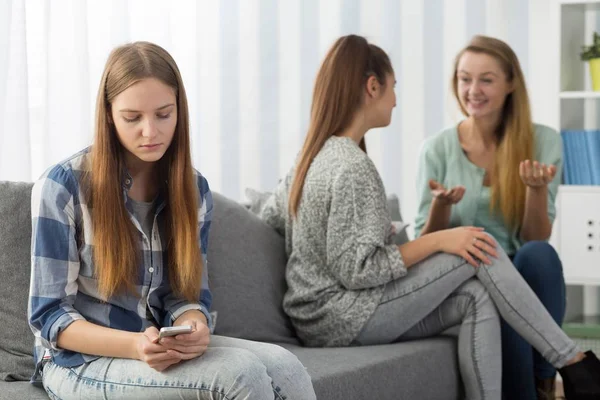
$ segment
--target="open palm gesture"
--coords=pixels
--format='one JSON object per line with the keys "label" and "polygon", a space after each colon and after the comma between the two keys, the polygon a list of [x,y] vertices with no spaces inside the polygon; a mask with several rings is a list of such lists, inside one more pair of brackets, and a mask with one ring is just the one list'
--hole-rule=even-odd
{"label": "open palm gesture", "polygon": [[525,160],[520,163],[519,170],[520,176],[523,182],[528,186],[534,188],[545,186],[552,181],[557,171],[556,167],[553,165],[548,165],[540,163],[536,161]]}
{"label": "open palm gesture", "polygon": [[465,186],[456,186],[450,189],[446,189],[442,184],[432,179],[429,182],[429,187],[434,198],[446,205],[452,205],[458,203],[462,199],[465,192]]}

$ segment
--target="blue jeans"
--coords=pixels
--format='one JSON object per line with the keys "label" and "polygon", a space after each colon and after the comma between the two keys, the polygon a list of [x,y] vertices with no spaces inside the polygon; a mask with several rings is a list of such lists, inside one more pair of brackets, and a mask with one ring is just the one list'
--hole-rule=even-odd
{"label": "blue jeans", "polygon": [[126,399],[160,399],[164,400],[175,399],[183,400],[192,399],[231,400],[300,399],[312,400],[316,398],[309,375],[296,356],[279,346],[213,335],[209,347],[201,357],[179,363],[162,372],[157,372],[142,361],[103,357],[95,361],[71,368],[62,367],[50,362],[43,367],[43,385],[50,398],[54,400],[81,399],[91,400]]}
{"label": "blue jeans", "polygon": [[[513,262],[516,268],[558,325],[562,324],[566,306],[565,284],[563,275],[562,264],[554,248],[546,242],[540,241],[533,241],[525,244],[513,257]],[[537,400],[534,381],[535,376],[541,379],[555,377],[556,371],[553,366],[542,358],[543,357],[502,319],[501,327],[503,363],[503,391],[505,399]]]}

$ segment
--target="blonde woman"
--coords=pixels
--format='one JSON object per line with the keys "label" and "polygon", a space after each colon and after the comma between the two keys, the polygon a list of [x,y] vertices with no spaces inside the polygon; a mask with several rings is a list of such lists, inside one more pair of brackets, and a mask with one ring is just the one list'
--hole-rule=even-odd
{"label": "blonde woman", "polygon": [[[517,56],[507,44],[497,39],[484,36],[475,36],[467,46],[457,55],[452,80],[452,91],[465,117],[462,122],[443,131],[428,140],[422,150],[418,175],[419,211],[416,221],[417,234],[424,235],[451,227],[475,225],[483,228],[494,237],[557,324],[561,326],[565,310],[565,287],[561,262],[555,250],[547,243],[555,215],[555,199],[562,169],[561,138],[552,128],[532,123],[528,96],[523,74]],[[553,399],[556,370],[512,328],[503,320],[502,325],[503,391],[506,397],[525,400]]]}
{"label": "blonde woman", "polygon": [[[31,285],[28,314],[31,328],[35,335],[35,359],[37,366],[33,382],[41,382],[52,399],[104,398],[108,399],[315,399],[310,378],[295,356],[278,346],[216,336],[211,337],[211,294],[208,287],[206,254],[213,209],[212,197],[206,179],[193,169],[190,154],[189,119],[186,95],[178,68],[169,53],[152,43],[138,42],[117,48],[109,56],[98,92],[94,143],[91,147],[50,168],[34,186],[32,197],[33,228]],[[190,326],[192,332],[159,339],[159,328]]]}
{"label": "blonde woman", "polygon": [[260,210],[261,217],[285,235],[288,260],[286,275],[288,287],[283,306],[304,343],[311,346],[341,346],[381,344],[434,336],[455,325],[460,325],[458,344],[459,366],[468,399],[501,399],[501,351],[499,314],[556,367],[561,368],[569,400],[600,397],[600,369],[593,353],[583,354],[555,323],[494,239],[480,228],[469,226],[437,231],[400,246],[391,243],[392,225],[387,207],[386,194],[379,174],[365,150],[364,138],[370,129],[389,125],[396,102],[394,70],[385,52],[362,37],[351,35],[338,39],[326,56],[316,78],[309,130],[296,165]]}

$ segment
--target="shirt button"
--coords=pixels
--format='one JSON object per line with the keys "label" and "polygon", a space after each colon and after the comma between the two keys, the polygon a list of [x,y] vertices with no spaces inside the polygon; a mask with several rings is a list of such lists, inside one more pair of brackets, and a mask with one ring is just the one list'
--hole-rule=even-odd
{"label": "shirt button", "polygon": [[154,272],[154,268],[152,267],[150,267],[149,270],[150,273],[153,273]]}

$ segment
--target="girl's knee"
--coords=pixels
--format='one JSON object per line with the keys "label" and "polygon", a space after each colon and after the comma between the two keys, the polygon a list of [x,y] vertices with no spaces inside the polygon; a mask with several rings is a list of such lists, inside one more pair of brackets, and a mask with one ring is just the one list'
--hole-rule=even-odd
{"label": "girl's knee", "polygon": [[549,243],[542,241],[533,241],[525,244],[517,253],[514,259],[515,267],[519,270],[521,274],[530,284],[540,280],[547,282],[563,282],[563,273],[562,264],[556,251]]}
{"label": "girl's knee", "polygon": [[458,292],[467,294],[475,300],[478,301],[485,300],[489,299],[489,294],[487,290],[483,284],[477,279],[470,279],[464,283],[458,288]]}
{"label": "girl's knee", "polygon": [[225,391],[230,399],[263,398],[273,398],[273,393],[272,384],[265,365],[258,357],[251,352],[243,349],[236,349],[230,368],[223,368],[220,372],[228,375],[222,377],[221,381],[224,381]]}
{"label": "girl's knee", "polygon": [[497,317],[497,310],[485,286],[477,279],[470,279],[464,283],[458,288],[457,292],[467,296],[469,305],[470,303],[469,309],[476,309],[479,313],[484,312],[489,317]]}
{"label": "girl's knee", "polygon": [[261,343],[255,350],[260,351],[260,357],[262,361],[266,366],[273,382],[274,389],[283,397],[291,398],[292,397],[305,400],[312,400],[316,398],[314,392],[311,379],[305,367],[295,355],[286,349],[277,345],[265,343]]}
{"label": "girl's knee", "polygon": [[536,262],[534,261],[549,263],[555,263],[560,264],[560,260],[557,251],[547,241],[531,241],[524,244],[517,252],[514,260],[520,259],[527,262]]}
{"label": "girl's knee", "polygon": [[310,377],[307,372],[305,367],[295,355],[286,349],[280,346],[272,344],[265,344],[265,362],[269,371],[273,371],[274,374],[281,373],[288,376],[291,376],[300,381],[308,382],[310,385]]}

